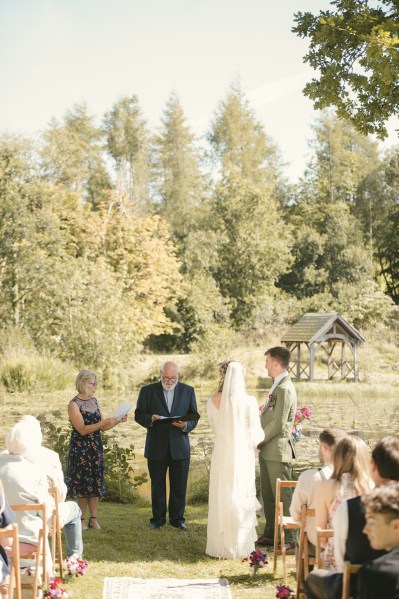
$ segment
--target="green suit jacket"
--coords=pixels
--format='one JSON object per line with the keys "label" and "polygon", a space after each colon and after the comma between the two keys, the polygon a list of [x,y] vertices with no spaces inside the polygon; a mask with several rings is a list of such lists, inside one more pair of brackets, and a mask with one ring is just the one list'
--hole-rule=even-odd
{"label": "green suit jacket", "polygon": [[[295,445],[291,438],[297,406],[297,398],[294,386],[289,376],[284,377],[273,391],[273,400],[269,400],[269,402],[262,414],[261,419],[261,424],[265,434],[265,439],[258,447],[260,451],[260,457],[265,460],[291,463],[296,456],[295,451]],[[274,403],[273,407],[270,406]]]}

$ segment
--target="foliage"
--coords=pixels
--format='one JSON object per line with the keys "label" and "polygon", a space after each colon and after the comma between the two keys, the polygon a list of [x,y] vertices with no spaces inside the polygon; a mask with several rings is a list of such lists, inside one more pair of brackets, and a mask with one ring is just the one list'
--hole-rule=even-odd
{"label": "foliage", "polygon": [[[239,328],[250,320],[259,298],[272,292],[273,284],[290,263],[289,247],[290,239],[290,230],[288,226],[282,235],[279,230],[282,224],[278,208],[269,190],[257,187],[233,175],[217,184],[214,202],[215,217],[219,226],[218,259],[214,275],[223,296],[230,304],[233,327]],[[273,260],[270,259],[269,247],[273,247]],[[273,222],[274,226],[270,227],[268,222]]]}
{"label": "foliage", "polygon": [[[107,388],[122,389],[146,377],[130,368],[132,355],[138,356],[143,349],[163,353],[190,352],[198,355],[190,366],[195,377],[208,376],[223,355],[230,355],[242,335],[259,341],[297,319],[309,307],[316,311],[339,310],[358,326],[371,327],[378,321],[396,328],[396,311],[391,299],[398,305],[398,149],[378,157],[376,144],[359,134],[351,124],[325,112],[315,124],[312,157],[300,185],[292,187],[281,177],[281,156],[261,126],[238,84],[233,84],[217,109],[208,132],[209,151],[192,134],[177,96],[173,93],[167,101],[158,132],[149,131],[136,96],[120,98],[107,113],[100,128],[84,103],[75,105],[59,120],[53,120],[41,136],[34,140],[6,134],[0,137],[0,345],[3,360],[0,375],[7,389],[33,391],[45,388],[63,388],[73,369],[94,368]],[[12,331],[14,344],[25,351],[16,353],[1,331]],[[67,362],[65,370],[49,357]]]}
{"label": "foliage", "polygon": [[114,104],[110,112],[106,113],[104,117],[103,127],[105,132],[108,152],[115,162],[116,172],[116,191],[120,201],[126,201],[126,211],[141,215],[146,213],[149,203],[149,186],[150,170],[149,137],[146,123],[143,117],[137,96],[130,97],[122,97]]}
{"label": "foliage", "polygon": [[158,211],[169,224],[172,235],[177,239],[179,252],[184,253],[186,239],[198,220],[197,210],[201,210],[202,198],[204,191],[204,178],[200,169],[200,156],[195,144],[195,139],[185,121],[185,117],[177,95],[172,93],[167,102],[162,119],[162,126],[159,133],[153,137],[153,165],[154,169],[153,182]]}
{"label": "foliage", "polygon": [[[126,447],[121,447],[110,434],[103,433],[105,472],[105,482],[107,494],[105,500],[126,503],[131,503],[137,501],[137,488],[147,481],[147,472],[134,476],[134,466],[135,456],[133,443]],[[54,421],[60,417],[60,412],[51,412],[50,414],[44,413],[38,415],[43,435],[43,444],[58,453],[65,472],[67,463],[71,433],[71,425],[65,426],[57,426]]]}
{"label": "foliage", "polygon": [[38,414],[37,417],[40,422],[43,438],[43,445],[56,452],[59,456],[64,472],[66,471],[67,462],[71,433],[71,424],[60,426],[55,423],[61,416],[60,411],[52,411],[48,413],[45,412]]}
{"label": "foliage", "polygon": [[94,123],[93,117],[89,114],[87,106],[83,103],[74,105],[71,110],[67,111],[61,123],[53,119],[43,137],[44,142],[41,152],[44,176],[53,184],[60,185],[77,194],[81,200],[85,200],[96,209],[106,197],[107,192],[111,187],[111,183],[102,154],[102,132]]}
{"label": "foliage", "polygon": [[147,472],[134,476],[134,461],[135,457],[134,448],[134,444],[127,447],[121,447],[108,435],[103,433],[105,472],[105,482],[107,494],[105,498],[108,501],[118,501],[124,503],[130,503],[137,499],[136,489],[147,481]]}
{"label": "foliage", "polygon": [[335,6],[336,10],[321,11],[317,16],[309,12],[295,14],[296,26],[292,29],[298,36],[310,39],[309,50],[304,60],[320,72],[319,76],[306,85],[304,93],[314,101],[316,109],[336,105],[338,115],[348,119],[364,134],[375,133],[382,139],[387,136],[385,123],[390,116],[399,113],[399,89],[397,83],[399,76],[399,12],[396,0],[384,0],[376,6],[369,0],[336,0],[330,3]]}
{"label": "foliage", "polygon": [[35,390],[44,390],[48,391],[55,390],[64,389],[69,385],[74,373],[72,365],[59,359],[46,355],[41,355],[34,350],[27,351],[17,349],[6,352],[0,364],[0,379],[6,390],[11,393],[22,392],[29,392]]}

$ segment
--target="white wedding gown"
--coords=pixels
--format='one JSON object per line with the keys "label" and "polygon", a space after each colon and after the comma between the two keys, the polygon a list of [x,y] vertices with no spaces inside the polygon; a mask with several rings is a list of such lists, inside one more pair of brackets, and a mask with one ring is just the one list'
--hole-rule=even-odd
{"label": "white wedding gown", "polygon": [[211,462],[206,554],[211,556],[234,559],[248,556],[255,548],[257,519],[255,511],[261,507],[256,498],[255,475],[255,448],[264,438],[264,432],[261,427],[257,399],[244,393],[238,395],[239,410],[230,426],[230,430],[226,430],[225,422],[222,422],[222,410],[217,408],[210,397],[207,407],[208,420],[215,434],[214,447]]}

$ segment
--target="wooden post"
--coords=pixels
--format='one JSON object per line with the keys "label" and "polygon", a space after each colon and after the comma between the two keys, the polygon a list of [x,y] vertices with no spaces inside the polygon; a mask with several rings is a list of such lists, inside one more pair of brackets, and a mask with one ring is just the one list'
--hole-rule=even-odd
{"label": "wooden post", "polygon": [[315,348],[314,343],[311,343],[309,349],[309,378],[310,382],[313,382],[314,378],[314,366],[315,352]]}
{"label": "wooden post", "polygon": [[296,370],[296,378],[299,379],[300,379],[301,373],[301,344],[302,343],[298,342],[297,347],[297,351]]}
{"label": "wooden post", "polygon": [[333,372],[332,355],[334,350],[335,344],[335,343],[330,340],[329,339],[327,350],[328,359],[327,357],[328,363],[328,380],[332,379],[333,377]]}
{"label": "wooden post", "polygon": [[345,355],[345,342],[346,341],[342,340],[341,353],[341,380],[345,378],[346,374]]}
{"label": "wooden post", "polygon": [[354,362],[354,379],[357,383],[359,380],[359,368],[358,351],[358,347],[357,343],[355,343],[353,348]]}

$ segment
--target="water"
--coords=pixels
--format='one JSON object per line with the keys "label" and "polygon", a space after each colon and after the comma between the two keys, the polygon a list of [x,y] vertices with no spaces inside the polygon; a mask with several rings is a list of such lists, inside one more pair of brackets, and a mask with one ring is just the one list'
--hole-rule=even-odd
{"label": "water", "polygon": [[[318,451],[318,438],[320,431],[324,428],[332,426],[342,428],[348,432],[354,432],[371,444],[375,440],[385,435],[399,434],[399,406],[396,397],[387,397],[361,396],[361,401],[355,398],[353,393],[346,393],[346,397],[330,395],[326,393],[319,397],[308,397],[302,392],[298,401],[299,405],[309,405],[312,409],[312,417],[310,422],[303,421],[301,425],[303,434],[301,440],[296,444],[297,456],[297,465],[300,469],[317,461]],[[190,434],[190,439],[193,450],[192,465],[190,472],[189,487],[195,482],[196,476],[205,472],[205,464],[211,456],[204,456],[198,445],[200,441],[212,441],[213,436],[206,415],[206,404],[210,394],[202,394],[197,392],[198,409],[201,415],[198,425]],[[146,462],[144,455],[145,429],[132,422],[133,416],[129,421],[130,434],[136,451],[136,466],[137,472],[146,471]],[[264,402],[267,394],[266,390],[249,390],[248,393],[255,396],[260,404]],[[150,492],[149,483],[140,488],[140,494],[149,498]],[[196,446],[201,457],[196,456]],[[313,389],[309,388],[304,391]]]}

